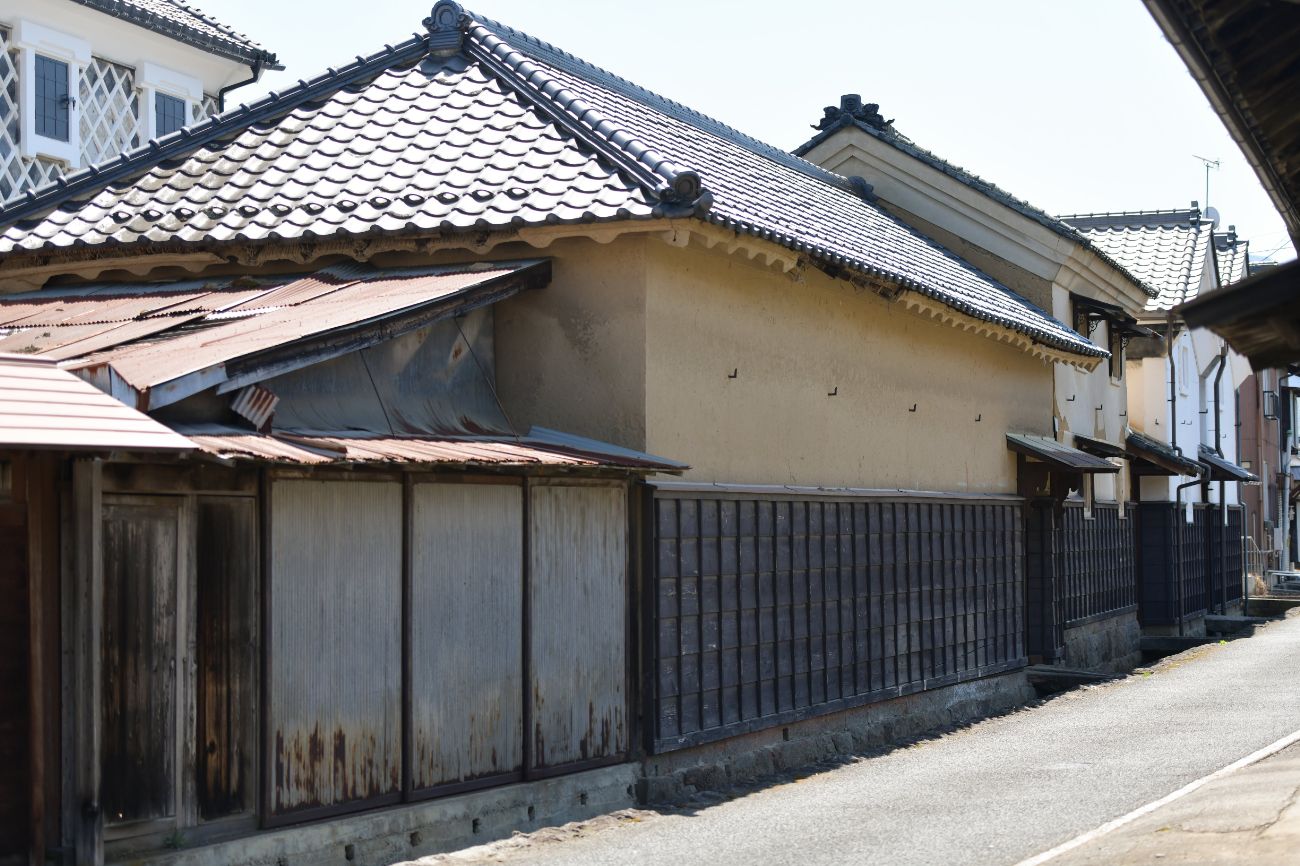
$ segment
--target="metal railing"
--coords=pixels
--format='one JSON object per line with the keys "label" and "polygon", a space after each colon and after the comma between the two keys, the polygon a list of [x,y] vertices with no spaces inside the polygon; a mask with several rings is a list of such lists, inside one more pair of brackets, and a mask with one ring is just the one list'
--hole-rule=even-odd
{"label": "metal railing", "polygon": [[1243,541],[1245,549],[1247,575],[1262,577],[1270,571],[1281,570],[1281,551],[1274,549],[1265,550],[1260,548],[1253,537],[1244,534]]}

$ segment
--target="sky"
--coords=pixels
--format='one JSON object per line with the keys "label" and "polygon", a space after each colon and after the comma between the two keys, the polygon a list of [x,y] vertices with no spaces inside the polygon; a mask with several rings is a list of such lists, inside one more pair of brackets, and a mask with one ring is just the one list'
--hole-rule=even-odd
{"label": "sky", "polygon": [[[1204,157],[1220,163],[1209,172],[1209,203],[1250,242],[1252,259],[1293,259],[1284,225],[1254,173],[1140,0],[802,0],[791,2],[720,0],[476,0],[466,8],[515,27],[778,147],[793,149],[812,135],[811,125],[844,93],[859,93],[914,142],[1052,214],[1181,208],[1207,202]],[[286,71],[266,73],[261,82],[229,94],[229,104],[283,88],[408,37],[429,13],[431,0],[313,0],[309,3],[256,0],[203,0],[206,11],[277,53]]]}

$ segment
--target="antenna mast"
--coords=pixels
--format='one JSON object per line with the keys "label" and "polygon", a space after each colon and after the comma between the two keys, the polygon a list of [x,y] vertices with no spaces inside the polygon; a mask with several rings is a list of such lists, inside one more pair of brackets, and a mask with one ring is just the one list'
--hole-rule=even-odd
{"label": "antenna mast", "polygon": [[1205,168],[1205,206],[1207,210],[1210,205],[1210,172],[1211,168],[1217,171],[1220,167],[1220,160],[1216,159],[1211,159],[1193,154],[1194,158],[1202,162]]}

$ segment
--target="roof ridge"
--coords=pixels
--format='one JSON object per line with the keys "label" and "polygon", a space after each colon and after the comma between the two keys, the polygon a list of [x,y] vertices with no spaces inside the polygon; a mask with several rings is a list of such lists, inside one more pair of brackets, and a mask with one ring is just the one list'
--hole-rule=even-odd
{"label": "roof ridge", "polygon": [[1173,216],[1184,216],[1199,223],[1208,223],[1212,221],[1204,218],[1202,210],[1198,206],[1159,210],[1107,211],[1092,213],[1058,214],[1055,218],[1062,221],[1075,220],[1116,218],[1127,218]]}
{"label": "roof ridge", "polygon": [[403,61],[425,56],[428,36],[413,33],[411,40],[395,45],[387,45],[379,51],[336,69],[331,67],[313,79],[303,80],[283,91],[273,91],[251,103],[242,103],[238,106],[124,152],[109,160],[87,166],[0,204],[0,227],[33,217],[46,205],[65,202],[85,190],[98,190],[130,174],[137,168],[151,168],[174,156],[192,152],[233,130],[242,131],[258,121],[288,111],[309,100],[339,89],[363,77],[383,71]]}
{"label": "roof ridge", "polygon": [[[530,49],[542,55],[541,59],[574,74],[611,88],[630,98],[646,104],[676,119],[693,125],[748,149],[775,162],[855,195],[862,195],[861,189],[845,177],[743,132],[683,104],[654,92],[541,39],[490,18],[470,13],[471,17],[521,53],[528,54]],[[520,48],[518,42],[524,43],[529,48]]]}
{"label": "roof ridge", "polygon": [[214,19],[208,13],[184,0],[167,0],[165,1],[187,12],[230,37],[251,46],[263,48],[258,42],[242,32],[236,30],[232,27]]}
{"label": "roof ridge", "polygon": [[961,181],[1060,235],[1081,244],[1123,275],[1149,297],[1154,297],[1159,293],[1146,284],[1120,262],[1095,245],[1081,232],[1058,216],[1054,216],[976,173],[944,158],[917,143],[905,134],[893,127],[891,120],[887,130],[877,129],[846,113],[795,150],[797,156],[807,152],[839,130],[852,125],[932,167],[938,171]]}
{"label": "roof ridge", "polygon": [[[465,27],[465,52],[487,67],[505,84],[572,134],[623,170],[658,199],[666,203],[706,209],[712,200],[696,171],[680,167],[575,93],[481,23],[470,18]],[[444,0],[438,6],[450,3]]]}

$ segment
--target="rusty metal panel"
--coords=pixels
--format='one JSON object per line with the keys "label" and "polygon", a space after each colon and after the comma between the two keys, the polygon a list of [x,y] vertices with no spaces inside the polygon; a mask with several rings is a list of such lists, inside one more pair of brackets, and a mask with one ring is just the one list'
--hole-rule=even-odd
{"label": "rusty metal panel", "polygon": [[413,486],[411,622],[412,785],[417,790],[511,772],[522,768],[522,648],[523,576],[522,489],[516,485],[420,483]]}
{"label": "rusty metal panel", "polygon": [[197,667],[196,714],[197,757],[196,782],[198,815],[204,820],[251,811],[255,803],[256,710],[258,643],[257,515],[256,500],[251,497],[199,496],[196,511],[196,661]]}
{"label": "rusty metal panel", "polygon": [[0,354],[0,445],[47,448],[147,450],[187,450],[194,447],[177,434],[145,415],[126,406],[47,360]]}
{"label": "rusty metal panel", "polygon": [[275,815],[368,800],[400,791],[401,711],[402,490],[399,483],[284,480],[272,484],[268,760],[271,785],[270,811]]}
{"label": "rusty metal panel", "polygon": [[541,768],[613,756],[627,751],[626,680],[628,526],[626,508],[627,490],[622,486],[534,486],[530,493],[530,583],[532,732],[533,764]]}
{"label": "rusty metal panel", "polygon": [[175,768],[177,721],[177,623],[179,552],[179,499],[120,496],[106,499],[103,508],[104,620],[103,627],[102,804],[106,822],[112,824],[172,816],[176,809]]}

